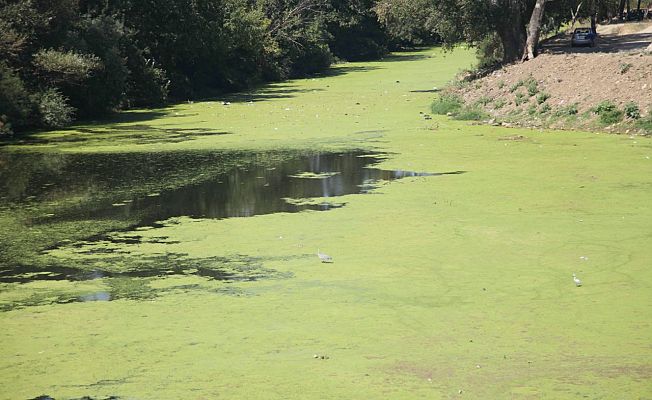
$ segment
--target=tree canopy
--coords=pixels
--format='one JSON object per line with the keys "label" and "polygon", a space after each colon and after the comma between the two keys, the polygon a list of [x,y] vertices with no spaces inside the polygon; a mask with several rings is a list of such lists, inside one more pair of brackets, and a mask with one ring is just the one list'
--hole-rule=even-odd
{"label": "tree canopy", "polygon": [[94,117],[120,108],[163,104],[169,97],[183,100],[218,92],[236,90],[261,82],[306,75],[326,69],[336,58],[356,60],[380,57],[391,45],[391,40],[373,12],[374,0],[14,0],[0,0],[0,115],[0,132],[15,129],[63,126],[74,118]]}
{"label": "tree canopy", "polygon": [[[380,57],[390,49],[438,41],[449,47],[462,41],[478,46],[486,60],[514,61],[523,55],[529,34],[538,33],[532,24],[540,24],[543,29],[554,29],[571,17],[569,10],[578,8],[579,0],[205,0],[0,0],[0,100],[0,133],[39,127],[61,127],[76,118],[96,117],[121,108],[161,105],[170,98],[182,100],[240,89],[262,82],[308,75],[326,69],[335,59],[360,60]],[[622,12],[625,0],[584,0],[581,14],[607,18]],[[539,4],[542,12],[533,20],[535,4]]]}

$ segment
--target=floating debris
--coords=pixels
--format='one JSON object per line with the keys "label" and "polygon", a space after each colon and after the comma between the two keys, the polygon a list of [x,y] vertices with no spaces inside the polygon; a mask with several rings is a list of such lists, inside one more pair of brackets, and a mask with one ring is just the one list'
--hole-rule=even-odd
{"label": "floating debris", "polygon": [[322,263],[331,263],[333,262],[333,258],[330,256],[324,253],[321,253],[319,249],[318,248],[317,254]]}
{"label": "floating debris", "polygon": [[573,276],[573,280],[576,286],[577,287],[583,286],[582,285],[582,281],[578,278],[577,277],[575,273],[573,273],[572,276]]}

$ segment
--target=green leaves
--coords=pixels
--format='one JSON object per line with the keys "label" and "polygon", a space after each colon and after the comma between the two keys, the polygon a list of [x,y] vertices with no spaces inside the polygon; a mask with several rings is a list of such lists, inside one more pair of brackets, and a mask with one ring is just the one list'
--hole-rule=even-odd
{"label": "green leaves", "polygon": [[41,50],[35,54],[32,63],[36,67],[40,74],[45,76],[48,81],[55,83],[70,81],[78,82],[87,78],[95,71],[101,68],[102,64],[99,58],[94,55],[77,53],[73,51],[62,51],[51,49]]}

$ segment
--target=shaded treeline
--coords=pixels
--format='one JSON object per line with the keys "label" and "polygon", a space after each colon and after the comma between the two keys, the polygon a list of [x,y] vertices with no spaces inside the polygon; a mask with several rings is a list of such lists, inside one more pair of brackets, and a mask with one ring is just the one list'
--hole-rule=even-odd
{"label": "shaded treeline", "polygon": [[118,109],[160,105],[171,99],[184,100],[247,87],[257,83],[307,75],[327,68],[335,59],[358,60],[380,57],[395,42],[379,23],[374,8],[375,0],[18,0],[0,0],[0,134],[40,127],[61,127],[76,119],[97,117]]}
{"label": "shaded treeline", "polygon": [[593,22],[622,13],[625,2],[620,0],[236,0],[0,0],[0,134],[42,127],[62,127],[74,119],[97,117],[118,109],[161,105],[169,99],[185,100],[249,87],[257,83],[308,75],[326,69],[335,59],[358,60],[377,58],[393,47],[439,41],[450,46],[463,41],[477,46],[482,66],[535,57],[539,33],[557,29],[573,16],[591,17]]}

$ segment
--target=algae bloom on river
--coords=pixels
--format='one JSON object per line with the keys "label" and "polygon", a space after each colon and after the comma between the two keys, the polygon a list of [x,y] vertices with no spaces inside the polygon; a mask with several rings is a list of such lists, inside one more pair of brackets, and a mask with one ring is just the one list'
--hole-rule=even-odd
{"label": "algae bloom on river", "polygon": [[[62,236],[58,242],[43,249],[42,255],[55,255],[67,250],[79,256],[75,260],[47,257],[48,261],[31,265],[15,259],[3,259],[0,268],[0,282],[19,283],[60,280],[79,281],[118,278],[141,278],[191,274],[227,281],[248,280],[284,276],[262,268],[263,259],[242,256],[216,257],[193,259],[182,253],[131,254],[130,249],[146,243],[166,244],[168,237],[143,238],[142,232],[164,227],[172,218],[219,219],[311,210],[324,211],[345,206],[336,198],[351,194],[368,193],[382,183],[406,177],[432,176],[441,174],[397,170],[391,171],[372,168],[384,155],[359,151],[324,153],[291,151],[247,152],[195,152],[107,154],[0,154],[0,174],[7,182],[2,198],[7,202],[6,209],[30,209],[26,224],[31,227],[49,229],[68,223],[93,227],[97,220],[110,220],[121,228],[107,232],[99,230],[90,236]],[[82,293],[75,298],[68,293],[57,299],[56,292],[40,303],[109,300],[143,297],[143,285],[133,285],[133,294],[122,290]],[[6,309],[39,303],[14,301],[2,305]],[[148,290],[146,295],[152,297],[156,290]],[[298,252],[297,257],[306,257]]]}
{"label": "algae bloom on river", "polygon": [[[0,150],[0,399],[25,399],[45,395],[56,399],[93,398],[404,398],[642,398],[651,397],[652,252],[648,244],[652,235],[652,145],[648,138],[577,132],[539,131],[472,125],[439,117],[424,120],[433,92],[473,59],[471,52],[428,49],[376,62],[338,65],[326,76],[275,84],[227,99],[178,105],[158,110],[127,112],[115,121],[38,134],[23,142],[6,143]],[[333,257],[335,263],[320,263],[317,250]],[[571,273],[582,278],[582,287],[575,287]]]}

